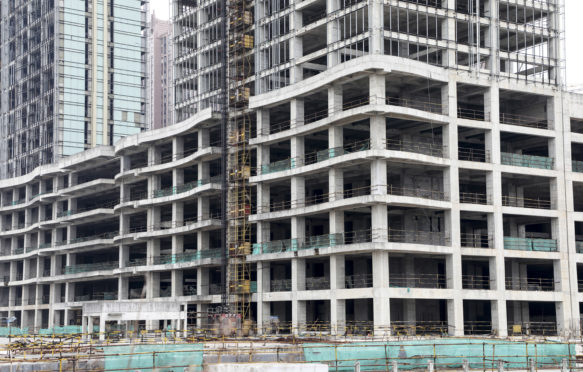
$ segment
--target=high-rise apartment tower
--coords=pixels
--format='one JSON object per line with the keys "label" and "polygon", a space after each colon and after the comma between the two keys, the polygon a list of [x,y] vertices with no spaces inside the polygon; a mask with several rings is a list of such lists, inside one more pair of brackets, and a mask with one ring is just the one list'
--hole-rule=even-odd
{"label": "high-rise apartment tower", "polygon": [[0,44],[2,61],[1,74],[1,111],[0,178],[6,178],[26,174],[36,167],[99,145],[112,144],[121,137],[141,131],[145,123],[145,40],[142,36],[146,25],[146,2],[139,0],[101,0],[91,1],[69,0],[58,2],[51,0],[12,0],[2,3],[0,20],[2,29]]}

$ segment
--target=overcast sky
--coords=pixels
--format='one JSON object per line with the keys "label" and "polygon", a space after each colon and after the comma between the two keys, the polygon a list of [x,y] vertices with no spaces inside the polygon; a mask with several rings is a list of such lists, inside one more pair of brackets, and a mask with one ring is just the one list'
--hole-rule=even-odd
{"label": "overcast sky", "polygon": [[[567,72],[567,84],[571,87],[580,87],[583,91],[583,23],[580,16],[583,15],[583,0],[565,0],[566,6],[566,50]],[[150,0],[150,4],[151,10],[155,12],[158,18],[168,19],[170,7],[169,0]]]}

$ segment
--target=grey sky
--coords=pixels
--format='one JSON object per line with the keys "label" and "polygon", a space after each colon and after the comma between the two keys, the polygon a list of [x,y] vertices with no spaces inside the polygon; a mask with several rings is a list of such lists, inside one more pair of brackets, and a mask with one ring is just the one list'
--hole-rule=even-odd
{"label": "grey sky", "polygon": [[[583,14],[583,0],[565,0],[566,6],[566,44],[567,78],[567,82],[570,87],[580,87],[583,91],[583,21],[580,19]],[[170,7],[169,0],[150,0],[150,4],[151,10],[155,11],[157,18],[168,19]]]}

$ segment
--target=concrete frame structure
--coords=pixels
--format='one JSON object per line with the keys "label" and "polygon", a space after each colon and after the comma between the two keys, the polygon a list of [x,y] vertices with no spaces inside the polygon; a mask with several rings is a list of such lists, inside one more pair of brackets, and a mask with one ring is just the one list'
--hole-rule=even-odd
{"label": "concrete frame structure", "polygon": [[123,136],[140,132],[145,126],[146,109],[145,104],[146,41],[145,37],[147,2],[139,0],[97,0],[89,1],[67,0],[60,3],[50,0],[13,0],[2,3],[0,21],[2,31],[0,45],[2,63],[0,80],[2,88],[1,101],[0,134],[4,140],[0,142],[0,179],[25,175],[39,166],[52,163],[62,158],[99,145],[111,145]]}
{"label": "concrete frame structure", "polygon": [[[253,249],[246,259],[252,266],[252,317],[261,332],[311,333],[397,335],[557,335],[568,337],[579,335],[582,301],[578,278],[583,275],[583,199],[583,98],[561,91],[561,1],[398,0],[350,2],[313,0],[298,2],[254,1],[254,86],[250,94],[253,198],[245,212],[253,225]],[[98,148],[24,177],[0,183],[4,237],[0,242],[0,271],[10,273],[0,293],[9,303],[0,304],[0,316],[16,315],[22,327],[48,327],[79,322],[83,302],[117,300],[142,303],[174,301],[183,304],[189,314],[204,314],[220,303],[220,273],[221,239],[220,161],[222,140],[216,99],[221,93],[219,2],[176,1],[174,5],[176,114],[180,122],[171,127],[125,138],[113,148]],[[204,327],[206,318],[195,315],[187,317],[187,328]]]}

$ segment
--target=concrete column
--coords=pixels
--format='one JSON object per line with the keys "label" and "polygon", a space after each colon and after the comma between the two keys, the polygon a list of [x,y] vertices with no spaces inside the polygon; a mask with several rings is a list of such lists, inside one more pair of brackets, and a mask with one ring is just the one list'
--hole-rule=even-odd
{"label": "concrete column", "polygon": [[[270,187],[269,183],[259,182],[261,183],[257,183],[257,201],[258,213],[265,213],[270,211],[269,204],[270,206]],[[270,162],[270,150],[268,145],[258,145],[257,152],[257,162],[259,170],[261,170],[263,165],[268,165]],[[268,132],[270,130],[267,128]]]}
{"label": "concrete column", "polygon": [[[376,204],[371,207],[371,216],[372,238],[374,242],[387,243],[388,223],[387,208],[386,204],[382,203],[380,204]],[[371,164],[371,194],[376,195],[386,195],[387,177],[386,160],[374,160]]]}
{"label": "concrete column", "polygon": [[[456,34],[456,21],[455,17],[451,16],[446,18],[442,21],[442,38],[447,41],[449,45],[454,45],[457,39]],[[456,58],[456,52],[454,48],[450,47],[442,52],[442,57],[444,66],[448,66],[454,69],[457,63]],[[444,6],[451,14],[456,8],[456,0],[444,0]]]}
{"label": "concrete column", "polygon": [[[160,293],[160,272],[149,272],[145,274],[147,279],[145,283],[146,287],[146,298],[154,298],[159,297]],[[147,242],[147,257],[150,262],[154,262],[154,257],[159,256],[160,254],[160,240],[156,239],[152,239]]]}
{"label": "concrete column", "polygon": [[105,339],[106,333],[105,335],[106,329],[106,319],[104,314],[101,314],[99,323],[99,339],[100,341],[104,341]]}
{"label": "concrete column", "polygon": [[335,254],[330,256],[330,290],[331,296],[330,300],[331,312],[331,331],[333,335],[335,334],[342,335],[344,332],[346,321],[345,299],[337,299],[337,289],[343,289],[345,286],[345,256],[341,254]]}
{"label": "concrete column", "polygon": [[306,305],[305,301],[300,301],[298,298],[298,291],[302,291],[305,290],[305,265],[306,267],[305,259],[293,258],[291,268],[292,290],[292,326],[294,334],[298,333],[301,327],[305,326],[306,316]]}
{"label": "concrete column", "polygon": [[209,279],[208,268],[206,267],[201,267],[197,268],[197,294],[202,296],[204,295],[208,295],[209,293]]}
{"label": "concrete column", "polygon": [[171,273],[171,286],[172,296],[175,297],[182,296],[183,294],[183,271],[179,270],[172,270]]}
{"label": "concrete column", "polygon": [[173,159],[176,160],[180,159],[184,157],[184,138],[180,136],[176,136],[172,138],[172,147]]}
{"label": "concrete column", "polygon": [[[267,109],[263,110],[257,110],[256,116],[257,118],[257,135],[260,136],[269,135],[270,133],[270,120],[269,111],[270,110]],[[259,158],[257,164],[267,164],[263,162],[259,162]],[[264,146],[259,146],[258,149],[262,147]]]}
{"label": "concrete column", "polygon": [[386,78],[384,74],[371,74],[369,77],[369,93],[371,104],[377,104],[384,105],[386,102]]}
{"label": "concrete column", "polygon": [[[290,127],[292,128],[304,124],[304,100],[299,98],[291,99],[290,106]],[[295,138],[297,137],[292,137]]]}
{"label": "concrete column", "polygon": [[129,299],[129,277],[120,276],[118,280],[118,299],[121,300],[125,300]]}
{"label": "concrete column", "polygon": [[374,318],[374,324],[375,336],[390,335],[390,302],[389,279],[389,255],[388,251],[378,251],[373,251],[372,257],[373,269],[373,296]]}
{"label": "concrete column", "polygon": [[341,83],[336,83],[328,88],[328,116],[332,116],[335,113],[341,112],[343,108],[343,89]]}
{"label": "concrete column", "polygon": [[[86,316],[82,316],[82,334],[83,339],[87,339],[88,329],[88,317]],[[50,324],[49,327],[51,327]]]}
{"label": "concrete column", "polygon": [[[337,48],[336,42],[340,39],[339,21],[335,20],[327,23],[326,25],[327,29],[327,44],[331,50],[328,51],[327,60],[327,64],[328,68],[336,65],[340,63],[339,56],[339,52],[333,49]],[[327,7],[327,13],[330,14],[334,12],[339,9],[339,0],[326,0]]]}
{"label": "concrete column", "polygon": [[302,28],[303,19],[303,15],[301,10],[297,11],[294,10],[290,15],[290,32],[293,36],[290,40],[289,47],[290,59],[294,64],[290,70],[290,83],[293,84],[299,82],[303,79],[303,70],[301,66],[295,65],[295,61],[296,61],[303,56],[303,37],[298,35],[292,31]]}
{"label": "concrete column", "polygon": [[270,262],[266,261],[259,261],[257,264],[257,326],[259,334],[264,334],[266,328],[269,323],[270,309],[270,303],[263,300],[263,294],[266,292],[270,292]]}

